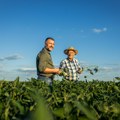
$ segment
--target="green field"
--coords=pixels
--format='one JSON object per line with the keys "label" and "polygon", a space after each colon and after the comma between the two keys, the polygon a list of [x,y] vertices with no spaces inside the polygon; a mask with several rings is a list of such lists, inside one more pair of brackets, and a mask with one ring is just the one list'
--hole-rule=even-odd
{"label": "green field", "polygon": [[23,82],[19,81],[19,77],[15,79],[17,80],[11,81],[1,80],[0,83],[0,120],[120,120],[120,82],[110,81],[104,82],[106,81],[91,80],[93,81],[85,81],[73,82],[62,80],[64,81],[58,81],[60,80],[54,81],[52,88],[45,83],[39,80],[32,78],[28,81],[27,82]]}

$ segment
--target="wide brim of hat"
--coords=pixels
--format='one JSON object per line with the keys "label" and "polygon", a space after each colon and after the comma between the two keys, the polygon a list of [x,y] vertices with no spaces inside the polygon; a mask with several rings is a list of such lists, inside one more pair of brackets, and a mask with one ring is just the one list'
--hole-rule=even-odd
{"label": "wide brim of hat", "polygon": [[64,52],[67,56],[68,52],[69,51],[71,50],[75,52],[75,55],[78,54],[78,50],[72,49],[65,49]]}

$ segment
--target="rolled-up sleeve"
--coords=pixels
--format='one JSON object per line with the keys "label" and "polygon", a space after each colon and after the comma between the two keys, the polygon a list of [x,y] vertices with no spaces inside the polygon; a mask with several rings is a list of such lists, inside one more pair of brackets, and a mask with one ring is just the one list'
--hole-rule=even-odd
{"label": "rolled-up sleeve", "polygon": [[37,67],[36,65],[37,69],[37,75],[50,76],[53,74],[48,74],[44,73],[44,72],[46,68],[50,68],[50,69],[54,68],[54,67],[51,56],[49,52],[49,51],[44,48],[38,53],[36,60],[36,63]]}
{"label": "rolled-up sleeve", "polygon": [[38,54],[37,59],[37,68],[39,72],[44,72],[44,70],[45,70],[47,66],[46,57],[44,54],[42,54],[39,56]]}

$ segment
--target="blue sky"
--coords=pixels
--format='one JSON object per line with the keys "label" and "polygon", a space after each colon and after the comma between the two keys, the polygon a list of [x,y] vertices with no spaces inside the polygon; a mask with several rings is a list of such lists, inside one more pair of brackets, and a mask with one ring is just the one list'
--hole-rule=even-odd
{"label": "blue sky", "polygon": [[59,66],[60,61],[66,57],[63,52],[67,47],[71,46],[75,47],[79,52],[76,56],[82,66],[93,67],[98,66],[100,71],[93,76],[85,72],[81,75],[81,79],[86,74],[92,79],[107,80],[111,80],[115,77],[120,75],[120,39],[120,0],[0,0],[0,79],[5,79],[14,80],[19,75],[22,81],[32,77],[36,77],[36,68],[35,61],[37,53],[41,50],[44,45],[44,41],[46,37],[53,37],[55,40],[55,47],[51,54],[52,54],[54,64]]}

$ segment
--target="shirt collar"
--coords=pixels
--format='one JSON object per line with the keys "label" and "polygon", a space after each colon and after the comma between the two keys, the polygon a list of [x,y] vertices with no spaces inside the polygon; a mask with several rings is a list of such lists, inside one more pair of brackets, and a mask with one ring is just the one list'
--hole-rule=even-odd
{"label": "shirt collar", "polygon": [[72,61],[70,61],[67,57],[67,59],[69,62],[74,62],[74,57]]}
{"label": "shirt collar", "polygon": [[50,54],[50,51],[45,48],[47,47],[44,47],[44,50],[48,53]]}

